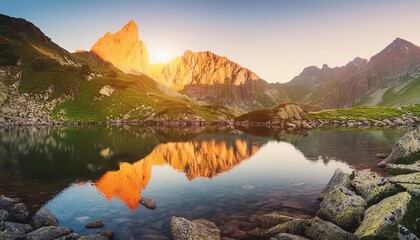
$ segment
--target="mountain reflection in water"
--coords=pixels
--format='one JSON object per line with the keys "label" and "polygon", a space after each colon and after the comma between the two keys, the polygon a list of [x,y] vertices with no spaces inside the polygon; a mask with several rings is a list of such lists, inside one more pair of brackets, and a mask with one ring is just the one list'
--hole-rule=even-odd
{"label": "mountain reflection in water", "polygon": [[94,186],[110,200],[114,197],[118,198],[126,204],[131,209],[137,209],[141,196],[141,192],[147,185],[151,178],[152,166],[166,164],[179,171],[185,173],[188,179],[192,180],[198,177],[211,178],[220,174],[228,171],[250,157],[258,151],[260,145],[249,143],[245,139],[232,138],[222,141],[214,141],[216,140],[204,141],[172,142],[158,145],[149,155],[133,164],[125,163],[120,163],[119,170],[106,172],[99,180],[94,182]]}

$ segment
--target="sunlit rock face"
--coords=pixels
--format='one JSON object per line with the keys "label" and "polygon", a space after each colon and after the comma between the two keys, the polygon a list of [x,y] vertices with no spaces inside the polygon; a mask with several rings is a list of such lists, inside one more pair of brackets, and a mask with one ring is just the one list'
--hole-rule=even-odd
{"label": "sunlit rock face", "polygon": [[132,20],[119,31],[113,34],[107,33],[95,43],[91,50],[91,52],[95,54],[105,61],[110,63],[123,72],[139,75],[139,74],[148,73],[150,69],[150,63],[148,53],[145,45],[139,38],[138,28],[135,22]]}
{"label": "sunlit rock face", "polygon": [[153,162],[151,159],[145,159],[137,162],[133,164],[125,163],[120,163],[120,169],[116,171],[109,171],[102,176],[94,185],[100,192],[104,194],[106,198],[110,200],[111,198],[116,197],[122,201],[131,209],[136,209],[138,205],[141,198],[141,191],[146,187],[149,182],[151,177],[151,173]]}
{"label": "sunlit rock face", "polygon": [[259,150],[260,146],[251,143],[243,139],[232,139],[229,141],[219,141],[213,140],[207,141],[173,142],[158,145],[149,155],[133,164],[125,163],[120,163],[120,169],[116,171],[109,171],[93,184],[109,200],[115,197],[119,199],[123,202],[131,209],[137,209],[141,197],[141,191],[145,189],[150,180],[153,165],[161,165],[166,164],[179,171],[184,172],[189,181],[198,177],[211,178],[228,171],[232,169],[244,160],[249,158]]}
{"label": "sunlit rock face", "polygon": [[182,90],[185,85],[194,84],[202,84],[206,85],[221,84],[239,85],[260,79],[255,73],[224,57],[220,56],[208,51],[204,52],[198,52],[186,51],[183,56],[174,59],[166,64],[152,65],[151,75],[158,81],[177,90]]}

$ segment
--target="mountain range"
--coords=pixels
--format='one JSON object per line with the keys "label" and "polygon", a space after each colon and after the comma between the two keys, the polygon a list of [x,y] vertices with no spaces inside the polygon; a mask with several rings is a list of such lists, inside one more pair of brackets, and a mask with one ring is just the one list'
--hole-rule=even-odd
{"label": "mountain range", "polygon": [[312,66],[306,68],[288,83],[269,83],[249,69],[243,67],[227,58],[208,51],[196,52],[188,50],[182,55],[164,64],[150,64],[146,45],[139,37],[139,31],[136,23],[132,20],[116,33],[107,33],[94,44],[90,51],[80,51],[70,53],[56,44],[34,25],[26,20],[0,15],[0,122],[47,122],[52,119],[76,121],[88,121],[132,119],[165,121],[172,120],[182,120],[195,121],[232,119],[234,114],[257,109],[271,108],[283,103],[293,102],[311,106],[315,109],[324,109],[368,105],[400,106],[420,103],[420,47],[398,37],[383,50],[369,59],[356,58],[344,66],[332,68],[325,64],[320,68]]}

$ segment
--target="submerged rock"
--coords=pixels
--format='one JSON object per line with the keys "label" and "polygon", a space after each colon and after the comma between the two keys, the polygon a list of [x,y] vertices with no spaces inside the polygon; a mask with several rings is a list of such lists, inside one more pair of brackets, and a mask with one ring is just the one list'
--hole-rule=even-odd
{"label": "submerged rock", "polygon": [[387,170],[397,171],[403,173],[411,173],[420,172],[420,160],[418,161],[417,161],[413,164],[387,164],[386,167]]}
{"label": "submerged rock", "polygon": [[145,198],[144,196],[142,199],[141,197],[140,203],[144,206],[150,209],[154,209],[156,208],[156,204],[154,200],[150,198]]}
{"label": "submerged rock", "polygon": [[388,238],[390,233],[395,233],[395,227],[399,224],[403,217],[406,213],[408,205],[411,199],[410,193],[403,192],[396,195],[387,198],[383,200],[377,204],[370,207],[366,210],[364,215],[364,219],[360,227],[356,230],[355,235],[361,238],[370,238],[375,239]]}
{"label": "submerged rock", "polygon": [[276,236],[269,239],[272,240],[310,240],[306,238],[301,236],[289,234],[287,233],[281,233]]}
{"label": "submerged rock", "polygon": [[194,221],[189,221],[184,218],[178,217],[171,217],[171,229],[174,240],[188,240],[192,239],[213,240],[220,240],[221,238],[219,230],[214,223],[208,221],[203,219],[193,220]]}
{"label": "submerged rock", "polygon": [[388,182],[387,178],[381,177],[376,173],[372,172],[369,170],[363,170],[361,171],[354,171],[352,175],[353,177],[350,182],[355,188],[357,193],[365,199],[368,204],[373,204],[379,201],[384,198],[392,195],[396,193],[397,189],[395,185],[389,182]]}
{"label": "submerged rock", "polygon": [[317,215],[326,220],[330,221],[335,224],[344,229],[350,231],[354,231],[359,225],[362,221],[367,203],[363,198],[357,195],[353,192],[344,187],[336,187],[330,192],[326,195],[320,206],[320,210],[318,211]]}
{"label": "submerged rock", "polygon": [[85,228],[99,228],[104,226],[104,224],[102,220],[98,220],[98,221],[91,222],[86,225],[85,224]]}
{"label": "submerged rock", "polygon": [[38,210],[34,216],[32,218],[31,222],[31,226],[35,229],[37,229],[44,226],[57,226],[58,224],[58,222],[54,215],[45,207],[42,207],[42,208]]}
{"label": "submerged rock", "polygon": [[416,152],[420,151],[420,126],[415,129],[405,134],[393,147],[391,154],[385,159],[378,164],[380,166],[386,166],[386,164],[395,162],[397,159],[401,158],[406,157]]}
{"label": "submerged rock", "polygon": [[262,232],[261,236],[266,238],[273,237],[279,234],[280,233],[287,233],[297,235],[303,235],[305,231],[305,227],[308,223],[310,219],[293,219],[293,220],[282,223]]}
{"label": "submerged rock", "polygon": [[398,231],[397,236],[399,240],[419,240],[419,238],[410,232],[408,229],[401,225],[398,225]]}
{"label": "submerged rock", "polygon": [[376,158],[383,159],[387,158],[390,154],[388,153],[377,153],[375,156]]}
{"label": "submerged rock", "polygon": [[261,227],[267,229],[265,228],[270,228],[282,223],[284,223],[292,220],[295,218],[288,216],[282,215],[282,214],[277,212],[273,212],[273,213],[263,215],[259,217],[259,220],[261,224]]}
{"label": "submerged rock", "polygon": [[328,193],[336,187],[344,187],[349,188],[350,186],[350,175],[346,173],[344,173],[341,169],[337,168],[334,173],[332,177],[325,188],[320,194],[319,199],[321,199],[322,200],[327,193]]}
{"label": "submerged rock", "polygon": [[309,222],[309,226],[306,230],[305,232],[305,236],[311,239],[316,240],[336,239],[345,240],[355,240],[358,238],[352,234],[348,232],[347,232],[334,224],[330,222],[324,221],[317,217],[315,217]]}
{"label": "submerged rock", "polygon": [[38,229],[32,232],[31,232],[24,236],[24,240],[52,240],[69,234],[73,232],[71,229],[67,228],[60,227],[54,226],[46,226]]}
{"label": "submerged rock", "polygon": [[18,239],[22,237],[28,232],[32,230],[32,228],[30,225],[26,224],[15,223],[0,221],[0,239]]}

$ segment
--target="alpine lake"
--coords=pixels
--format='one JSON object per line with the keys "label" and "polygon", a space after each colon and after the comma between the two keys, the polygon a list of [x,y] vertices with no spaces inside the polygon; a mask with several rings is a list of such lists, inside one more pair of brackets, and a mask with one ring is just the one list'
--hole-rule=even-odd
{"label": "alpine lake", "polygon": [[[115,231],[114,239],[147,239],[152,236],[156,239],[171,239],[170,218],[176,216],[192,219],[202,218],[212,221],[220,228],[235,224],[242,230],[249,231],[256,227],[255,220],[257,216],[275,211],[295,217],[313,217],[320,206],[317,198],[337,168],[349,173],[355,169],[371,168],[375,171],[382,172],[376,166],[375,154],[380,152],[389,153],[393,145],[409,128],[357,128],[353,129],[339,128],[315,129],[299,133],[287,133],[278,129],[262,128],[235,129],[227,127],[180,128],[150,127],[136,125],[32,127],[0,129],[0,194],[10,197],[20,197],[33,215],[41,206],[45,206],[57,217],[60,226],[68,227],[80,234],[94,234],[99,230],[83,228],[87,223],[97,220],[103,220],[105,226],[101,229]],[[142,197],[152,198],[156,203],[156,209],[149,209],[139,203]]]}

